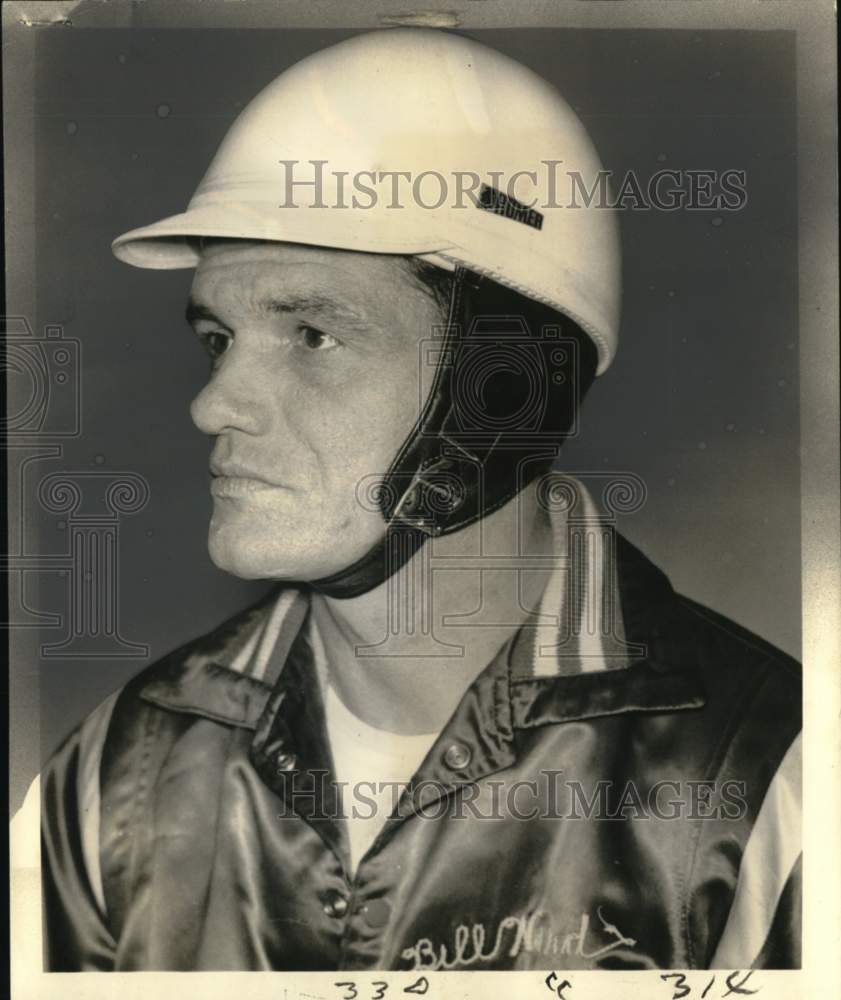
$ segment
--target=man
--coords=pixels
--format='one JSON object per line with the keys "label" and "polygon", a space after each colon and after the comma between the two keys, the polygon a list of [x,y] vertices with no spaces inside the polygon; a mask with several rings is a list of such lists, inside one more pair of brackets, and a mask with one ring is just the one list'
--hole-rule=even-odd
{"label": "man", "polygon": [[[138,267],[196,267],[186,316],[211,359],[211,378],[191,407],[195,424],[212,438],[210,553],[218,566],[241,577],[279,581],[264,601],[150,667],[101,705],[55,755],[44,774],[44,875],[49,967],[56,970],[741,968],[799,963],[799,677],[795,664],[760,640],[674,592],[663,575],[606,526],[584,482],[552,472],[564,438],[578,431],[580,399],[616,351],[620,268],[614,218],[603,206],[561,207],[545,164],[563,163],[590,183],[601,166],[579,121],[555,91],[523,67],[472,41],[435,31],[398,30],[358,36],[296,64],[257,96],[232,127],[186,212],[116,239],[115,254]],[[535,199],[518,197],[525,179]]]}

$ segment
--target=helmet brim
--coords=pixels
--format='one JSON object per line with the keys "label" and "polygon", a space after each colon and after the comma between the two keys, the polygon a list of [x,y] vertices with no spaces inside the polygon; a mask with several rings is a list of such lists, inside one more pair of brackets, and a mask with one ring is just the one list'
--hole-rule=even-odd
{"label": "helmet brim", "polygon": [[[433,255],[459,249],[453,245],[431,243],[427,233],[414,233],[396,226],[383,230],[361,224],[358,213],[314,209],[290,208],[279,212],[276,205],[231,203],[223,205],[207,205],[192,208],[149,225],[126,232],[112,242],[112,251],[118,259],[135,267],[154,269],[174,269],[195,267],[200,257],[191,239],[212,237],[290,243],[385,254]],[[319,214],[318,220],[313,218],[314,211]]]}

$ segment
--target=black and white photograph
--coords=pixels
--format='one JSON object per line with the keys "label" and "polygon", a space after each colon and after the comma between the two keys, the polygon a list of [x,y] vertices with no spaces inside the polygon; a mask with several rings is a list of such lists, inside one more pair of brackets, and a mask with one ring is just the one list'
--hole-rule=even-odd
{"label": "black and white photograph", "polygon": [[841,980],[830,959],[841,945],[839,686],[838,299],[835,8],[828,2],[667,0],[306,3],[258,0],[21,2],[3,4],[4,99],[6,475],[13,997],[232,995],[330,1000],[399,996],[616,998],[834,997]]}

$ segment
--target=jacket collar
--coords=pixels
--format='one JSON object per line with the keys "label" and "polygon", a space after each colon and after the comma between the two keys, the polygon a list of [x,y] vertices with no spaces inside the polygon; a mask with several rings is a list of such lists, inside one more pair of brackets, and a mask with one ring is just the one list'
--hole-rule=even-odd
{"label": "jacket collar", "polygon": [[272,666],[283,664],[306,616],[309,602],[306,594],[293,588],[273,587],[252,606],[236,615],[204,637],[170,654],[153,671],[152,677],[140,692],[141,699],[169,710],[202,716],[233,725],[254,729],[269,699],[278,670],[272,673]]}
{"label": "jacket collar", "polygon": [[528,678],[516,669],[516,647],[510,686],[513,724],[515,728],[526,729],[548,724],[630,712],[674,711],[702,707],[705,701],[700,675],[701,644],[693,635],[693,618],[680,614],[680,602],[666,576],[629,542],[617,533],[613,533],[612,546],[621,618],[617,618],[618,628],[604,637],[612,655],[606,656],[600,669],[568,672],[553,678]]}
{"label": "jacket collar", "polygon": [[[698,672],[698,645],[688,631],[687,616],[679,615],[679,602],[664,574],[621,536],[609,528],[582,534],[571,517],[553,516],[559,568],[550,578],[538,615],[526,623],[498,657],[474,682],[475,708],[492,712],[495,730],[505,743],[512,729],[525,729],[561,722],[636,711],[672,711],[699,707],[705,703]],[[307,591],[280,586],[205,637],[164,659],[140,693],[143,699],[166,709],[204,716],[228,724],[256,729],[307,616],[309,597]],[[573,551],[583,535],[598,536],[595,555],[599,573],[592,572],[594,552],[587,550],[581,563]]]}

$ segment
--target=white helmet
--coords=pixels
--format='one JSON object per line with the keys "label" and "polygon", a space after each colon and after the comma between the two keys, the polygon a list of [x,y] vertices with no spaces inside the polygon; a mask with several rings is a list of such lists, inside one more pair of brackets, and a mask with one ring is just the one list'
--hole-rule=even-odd
{"label": "white helmet", "polygon": [[616,352],[620,298],[620,258],[616,218],[612,209],[598,203],[570,205],[561,178],[577,173],[589,192],[600,175],[601,161],[577,116],[549,83],[515,61],[470,39],[434,30],[407,28],[361,34],[308,57],[284,72],[253,99],[231,127],[185,212],[124,234],[112,243],[117,258],[143,268],[193,267],[199,258],[191,237],[221,237],[290,242],[362,251],[415,255],[443,267],[462,266],[568,315],[596,344],[600,374]]}

